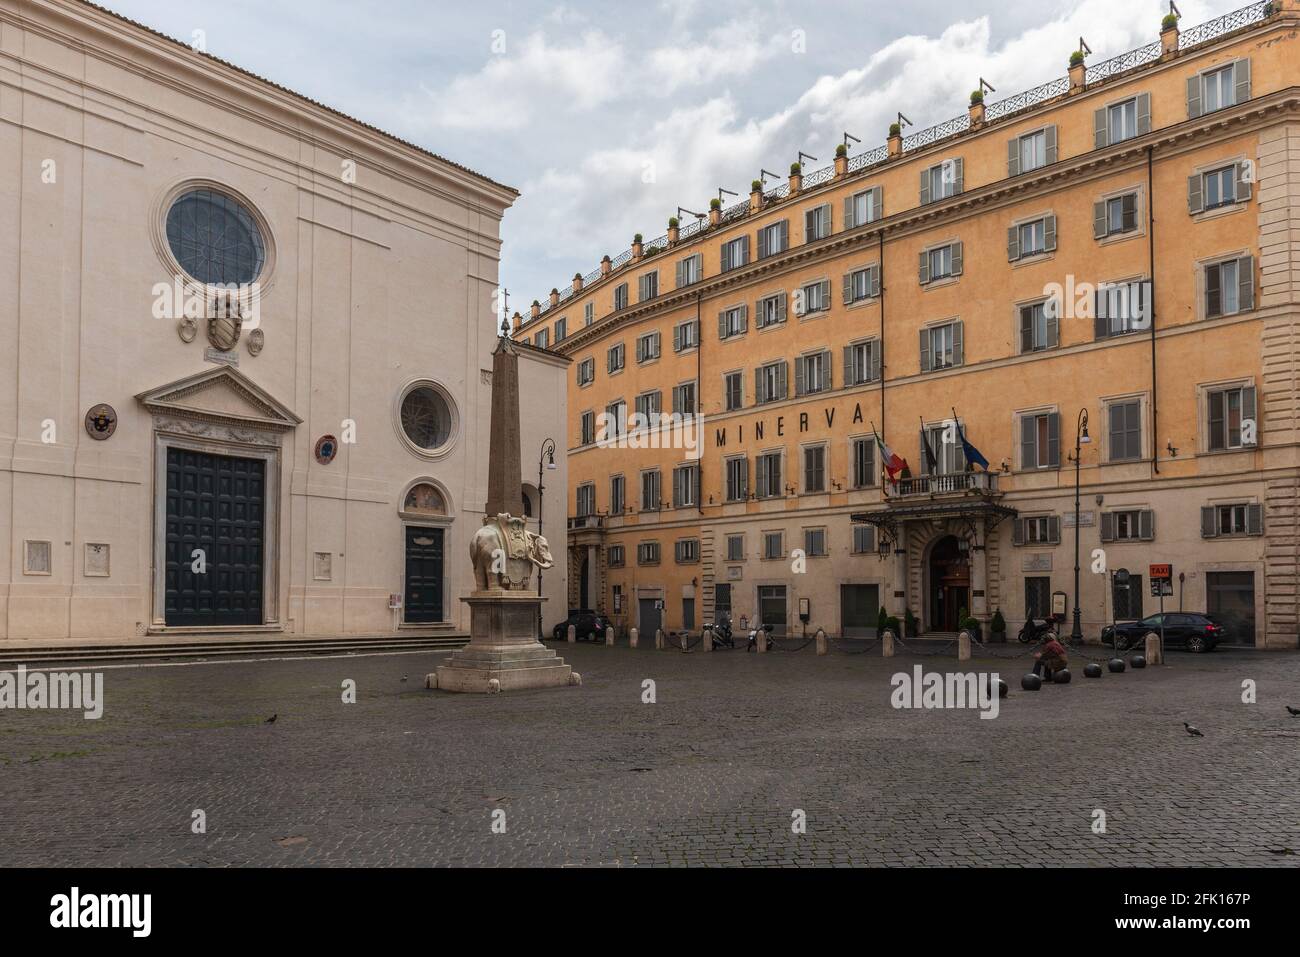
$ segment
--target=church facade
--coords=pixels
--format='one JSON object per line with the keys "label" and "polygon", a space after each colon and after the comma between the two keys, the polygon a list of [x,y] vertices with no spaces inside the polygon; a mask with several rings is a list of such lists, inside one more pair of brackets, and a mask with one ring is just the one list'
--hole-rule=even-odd
{"label": "church facade", "polygon": [[[94,6],[70,0],[2,1],[0,15],[0,541],[0,639],[83,640],[203,633],[279,633],[312,636],[461,631],[469,624],[458,598],[473,589],[468,541],[481,522],[487,487],[487,437],[502,215],[518,195],[513,189]],[[567,360],[542,350],[522,349],[521,386],[547,400],[529,404],[528,436],[562,430]],[[565,570],[557,568],[546,585],[563,605]],[[562,520],[549,535],[560,555],[565,551]]]}

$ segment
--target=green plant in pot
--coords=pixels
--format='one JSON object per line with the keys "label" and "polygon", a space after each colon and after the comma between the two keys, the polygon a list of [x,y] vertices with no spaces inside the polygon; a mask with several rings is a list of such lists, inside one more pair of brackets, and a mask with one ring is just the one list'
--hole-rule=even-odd
{"label": "green plant in pot", "polygon": [[919,634],[919,622],[909,607],[905,611],[904,619],[906,626],[906,632],[909,637]]}
{"label": "green plant in pot", "polygon": [[1004,617],[1001,612],[999,606],[995,611],[990,623],[990,629],[993,642],[1005,643],[1006,639],[1006,622]]}

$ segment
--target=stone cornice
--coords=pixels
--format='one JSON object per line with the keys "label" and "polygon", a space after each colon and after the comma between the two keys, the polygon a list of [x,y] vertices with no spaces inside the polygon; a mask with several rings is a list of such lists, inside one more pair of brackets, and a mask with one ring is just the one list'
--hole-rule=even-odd
{"label": "stone cornice", "polygon": [[558,351],[569,354],[635,323],[724,294],[727,290],[752,285],[775,274],[790,272],[817,260],[836,257],[857,250],[869,251],[879,245],[882,235],[887,243],[932,228],[943,222],[957,222],[991,209],[1005,207],[1123,169],[1145,160],[1148,149],[1155,153],[1179,152],[1201,145],[1201,141],[1264,126],[1284,115],[1300,112],[1300,87],[1294,86],[1202,117],[1169,126],[1104,148],[1084,153],[1032,173],[996,181],[939,202],[919,207],[787,251],[629,307],[570,334]]}
{"label": "stone cornice", "polygon": [[27,0],[17,12],[0,8],[0,16],[22,29],[40,32],[55,40],[112,62],[116,67],[191,95],[211,98],[233,112],[242,114],[295,138],[319,139],[347,153],[420,183],[427,189],[435,184],[449,195],[499,219],[518,195],[518,191],[214,56],[200,52],[122,16],[81,0]]}

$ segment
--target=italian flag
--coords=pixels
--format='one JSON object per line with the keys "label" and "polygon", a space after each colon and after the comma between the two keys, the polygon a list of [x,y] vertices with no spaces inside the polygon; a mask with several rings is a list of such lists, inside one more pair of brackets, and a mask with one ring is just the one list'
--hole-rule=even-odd
{"label": "italian flag", "polygon": [[898,455],[884,443],[880,436],[873,429],[873,435],[880,453],[881,462],[891,482],[897,482],[898,474],[907,467],[906,461]]}

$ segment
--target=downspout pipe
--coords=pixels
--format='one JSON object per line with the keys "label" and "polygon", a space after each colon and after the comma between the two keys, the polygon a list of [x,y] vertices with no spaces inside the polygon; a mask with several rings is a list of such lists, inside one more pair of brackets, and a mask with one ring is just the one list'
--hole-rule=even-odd
{"label": "downspout pipe", "polygon": [[1149,145],[1147,149],[1147,188],[1149,275],[1148,313],[1150,325],[1151,373],[1151,434],[1152,448],[1151,465],[1153,477],[1159,474],[1158,419],[1156,345],[1156,292],[1154,232],[1153,156],[1153,147]]}

